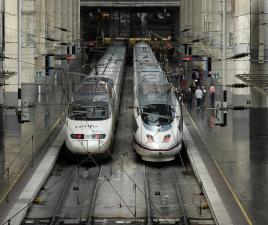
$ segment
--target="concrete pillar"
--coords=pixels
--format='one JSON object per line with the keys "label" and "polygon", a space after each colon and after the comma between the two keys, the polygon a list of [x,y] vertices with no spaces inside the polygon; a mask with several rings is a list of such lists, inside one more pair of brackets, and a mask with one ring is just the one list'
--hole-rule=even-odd
{"label": "concrete pillar", "polygon": [[[62,28],[66,29],[68,31],[63,31],[62,34],[62,43],[67,43],[68,41],[68,35],[70,34],[69,32],[67,20],[68,8],[68,3],[67,1],[69,0],[61,0],[61,24]],[[66,54],[67,52],[67,47],[66,45],[62,45],[62,54]]]}
{"label": "concrete pillar", "polygon": [[207,32],[207,20],[208,22],[207,18],[208,14],[207,4],[207,0],[202,0],[201,16],[201,25],[202,31],[201,31],[203,38],[207,38],[208,33]]}
{"label": "concrete pillar", "polygon": [[180,25],[181,23],[180,30],[190,29],[189,30],[182,33],[182,36],[186,42],[186,39],[192,36],[192,0],[183,0],[181,1],[180,10]]}
{"label": "concrete pillar", "polygon": [[212,36],[213,38],[213,33],[211,32],[212,30],[211,31],[212,24],[214,21],[212,19],[213,15],[212,8],[213,0],[207,0],[206,16],[207,20],[207,30],[208,40],[208,44],[211,44]]}
{"label": "concrete pillar", "polygon": [[[45,0],[46,2],[46,22],[45,20],[46,26],[46,37],[48,38],[55,39],[54,16],[54,0]],[[46,43],[47,53],[51,53],[54,48],[55,41],[51,41],[47,40]]]}
{"label": "concrete pillar", "polygon": [[[11,72],[16,74],[5,81],[6,86],[4,86],[5,90],[4,97],[4,101],[6,106],[14,106],[18,105],[18,75],[17,77],[18,71],[18,60],[17,62],[18,54],[18,19],[17,14],[18,16],[17,10],[18,4],[17,6],[18,0],[5,0],[5,12],[8,12],[8,14],[5,14],[5,51],[4,53],[7,58],[4,62],[4,67],[6,71]],[[16,136],[20,137],[21,125],[17,122],[17,118],[16,114],[14,110],[5,110],[5,121],[4,119],[5,136],[9,138],[9,135]]]}
{"label": "concrete pillar", "polygon": [[[183,31],[184,29],[184,18],[181,12],[182,12],[183,7],[184,5],[184,1],[182,0],[180,3],[180,30]],[[184,33],[179,32],[179,34],[182,41],[183,37]]]}
{"label": "concrete pillar", "polygon": [[40,34],[35,32],[35,0],[22,0],[22,55],[21,72],[22,94],[22,101],[27,100],[28,104],[33,104],[35,100],[35,46],[36,48],[35,40],[35,36]]}
{"label": "concrete pillar", "polygon": [[76,31],[76,36],[78,41],[78,45],[77,45],[79,48],[80,44],[81,39],[80,41],[81,36],[80,31],[80,25],[81,27],[80,22],[80,0],[76,0],[77,4],[76,11],[77,22]]}
{"label": "concrete pillar", "polygon": [[[1,10],[0,17],[0,50],[0,54],[3,55],[4,53],[4,42],[3,44],[4,39],[3,35],[4,27],[4,9],[5,11],[4,4],[4,0],[1,0],[0,3],[0,12]],[[3,94],[4,90],[3,86],[0,86],[0,109],[2,104],[3,106],[4,102],[4,98]],[[0,59],[0,74],[3,75],[3,59]],[[0,78],[0,83],[3,84],[4,84],[4,79]],[[1,134],[1,127],[0,129],[0,136]],[[1,120],[1,115],[0,118]]]}
{"label": "concrete pillar", "polygon": [[219,10],[214,10],[217,9],[219,4],[217,1],[211,0],[211,4],[210,13],[211,17],[210,32],[211,36],[210,38],[212,47],[219,48],[221,47],[221,37],[220,33],[221,29],[221,16],[218,11]]}
{"label": "concrete pillar", "polygon": [[[46,34],[46,53],[47,55],[54,54],[55,52],[55,46],[57,43],[55,37],[55,28],[54,21],[55,23],[54,16],[54,0],[46,0],[46,18],[45,22]],[[54,73],[54,70],[52,69],[48,69],[48,67],[54,67],[55,65],[54,57],[52,56],[47,56],[48,63],[46,65],[47,72],[51,77]]]}
{"label": "concrete pillar", "polygon": [[[186,7],[186,3],[188,3],[184,0],[182,0],[180,4],[180,23],[181,31],[185,30],[187,26],[186,23],[186,13],[187,15]],[[182,33],[181,34],[181,38],[185,37],[186,35],[186,31]],[[185,13],[182,13],[183,12]]]}
{"label": "concrete pillar", "polygon": [[[61,54],[61,48],[62,46],[60,44],[62,36],[62,32],[61,15],[61,0],[54,0],[54,18],[55,34],[55,38],[57,41],[55,47],[55,53],[59,55]],[[61,65],[61,61],[59,60],[55,60],[55,67],[60,67]]]}
{"label": "concrete pillar", "polygon": [[[233,41],[233,54],[235,55],[243,53],[249,53],[250,51],[250,14],[247,12],[250,12],[250,0],[237,0],[235,3],[234,22],[235,28],[234,26]],[[233,83],[237,83],[242,82],[236,78],[235,77],[236,74],[250,73],[250,58],[248,57],[244,57],[240,60],[236,61],[235,66],[235,72],[233,80]],[[241,96],[249,95],[250,93],[250,89],[246,88],[248,89],[235,89],[233,90],[233,94]],[[243,100],[239,100],[238,104],[239,103],[245,104],[246,103],[241,101]],[[249,99],[245,98],[243,98],[247,100]],[[230,35],[229,38],[231,38]],[[229,35],[231,34],[230,32]]]}
{"label": "concrete pillar", "polygon": [[69,45],[71,48],[72,38],[72,31],[73,33],[72,26],[73,13],[72,6],[72,1],[74,0],[67,0],[68,4],[67,9],[67,23],[68,29],[67,27],[68,31],[68,37],[67,37]]}
{"label": "concrete pillar", "polygon": [[202,20],[202,1],[198,0],[192,0],[192,15],[191,13],[192,19],[192,37],[193,39],[200,38],[202,35],[202,29],[203,25]]}
{"label": "concrete pillar", "polygon": [[[266,24],[268,20],[268,2],[265,0],[251,0],[251,12],[252,10],[251,19],[251,59],[252,59],[250,67],[250,73],[259,75],[263,74],[263,78],[267,77],[268,63],[268,28]],[[267,94],[259,88],[252,89],[252,93],[251,98],[253,108],[254,107],[268,107]]]}
{"label": "concrete pillar", "polygon": [[[6,80],[6,84],[10,84],[6,86],[5,87],[5,96],[7,101],[6,102],[7,105],[15,105],[17,102],[17,87],[18,89],[17,82],[17,61],[13,59],[18,57],[17,56],[18,50],[17,45],[18,41],[17,32],[18,28],[17,17],[17,0],[5,0],[5,12],[9,12],[10,16],[5,16],[5,55],[8,59],[5,59],[4,65],[7,71],[16,73],[16,75]],[[10,15],[15,15],[13,16]]]}
{"label": "concrete pillar", "polygon": [[35,4],[34,6],[35,1],[33,0],[23,0],[22,3],[22,62],[22,83],[34,83],[35,81],[35,72],[34,74],[35,67],[34,63],[35,63],[34,57],[35,51],[35,35],[39,35],[39,32],[35,34],[35,23],[34,25],[35,17]]}
{"label": "concrete pillar", "polygon": [[46,12],[45,1],[43,0],[36,0],[35,3],[35,13],[36,11],[35,18],[35,35],[36,33],[35,40],[36,44],[35,59],[35,67],[37,73],[38,71],[40,75],[43,74],[44,76],[45,72],[45,57],[44,55],[46,52],[45,28]]}
{"label": "concrete pillar", "polygon": [[192,40],[193,34],[193,10],[192,5],[193,7],[193,1],[195,0],[190,0],[188,1],[187,2],[186,8],[187,14],[186,23],[189,28],[190,28],[190,32],[187,32],[187,36],[188,40],[190,37]]}
{"label": "concrete pillar", "polygon": [[[234,38],[234,50],[233,48],[234,54],[246,53],[249,53],[250,49],[249,42],[250,44],[250,13],[249,15],[250,9],[250,0],[236,0],[235,3],[235,9],[234,22],[235,26],[234,31],[235,29]],[[227,35],[230,34],[229,32]]]}
{"label": "concrete pillar", "polygon": [[76,9],[77,5],[77,1],[75,0],[73,0],[72,3],[72,41],[75,45],[76,44],[77,38],[76,32],[77,20],[77,14],[76,16],[77,11]]}

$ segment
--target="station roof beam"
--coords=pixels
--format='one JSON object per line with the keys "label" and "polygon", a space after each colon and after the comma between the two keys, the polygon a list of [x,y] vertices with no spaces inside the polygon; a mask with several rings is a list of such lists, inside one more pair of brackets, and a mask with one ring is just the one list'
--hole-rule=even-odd
{"label": "station roof beam", "polygon": [[81,0],[80,5],[83,7],[179,7],[180,5],[180,1],[176,0],[166,0],[168,1],[160,0],[149,1],[143,0],[135,0],[137,1],[123,0],[119,1],[113,0],[94,0],[96,1],[90,0]]}

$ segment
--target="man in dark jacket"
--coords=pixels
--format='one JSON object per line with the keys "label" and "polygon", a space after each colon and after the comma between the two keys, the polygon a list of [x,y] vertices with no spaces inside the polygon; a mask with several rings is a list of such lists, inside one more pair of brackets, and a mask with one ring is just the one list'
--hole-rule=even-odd
{"label": "man in dark jacket", "polygon": [[191,111],[192,107],[193,93],[190,87],[186,92],[185,94],[187,106],[188,110]]}

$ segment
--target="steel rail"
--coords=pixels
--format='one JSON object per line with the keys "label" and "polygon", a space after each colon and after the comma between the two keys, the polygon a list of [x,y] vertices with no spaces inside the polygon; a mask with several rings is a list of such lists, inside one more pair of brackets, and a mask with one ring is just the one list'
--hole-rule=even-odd
{"label": "steel rail", "polygon": [[99,174],[96,181],[94,189],[94,193],[92,198],[90,209],[87,220],[86,225],[92,225],[93,223],[93,212],[95,204],[95,202],[96,198],[99,185],[100,178],[102,171],[102,164],[99,168]]}
{"label": "steel rail", "polygon": [[177,193],[179,200],[180,207],[181,209],[182,217],[182,221],[184,225],[189,225],[186,214],[186,211],[185,213],[182,197],[181,190],[180,190],[178,181],[177,177],[173,168],[170,168],[170,171],[174,181],[176,188]]}
{"label": "steel rail", "polygon": [[73,177],[72,175],[74,170],[71,168],[69,168],[70,170],[69,176],[67,178],[65,183],[63,187],[64,187],[62,192],[61,193],[55,208],[53,211],[53,216],[49,224],[51,225],[56,224],[57,224],[57,214],[61,206],[64,199],[65,194],[68,188],[72,177]]}
{"label": "steel rail", "polygon": [[147,225],[151,225],[151,210],[150,206],[149,191],[149,185],[148,183],[147,168],[145,163],[144,168],[144,175],[145,191],[146,202],[147,208]]}

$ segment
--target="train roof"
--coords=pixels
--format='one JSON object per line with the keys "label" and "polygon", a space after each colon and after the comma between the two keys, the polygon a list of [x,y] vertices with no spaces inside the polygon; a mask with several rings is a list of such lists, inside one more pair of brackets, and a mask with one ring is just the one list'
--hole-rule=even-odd
{"label": "train roof", "polygon": [[99,101],[106,102],[110,101],[109,100],[109,94],[107,85],[99,83],[82,83],[77,91],[74,92],[73,97],[73,102],[77,102],[81,101],[82,102],[86,102],[84,101],[95,103]]}
{"label": "train roof", "polygon": [[89,76],[84,79],[83,82],[92,82],[93,80],[106,82],[110,84],[110,85],[114,85],[116,78],[115,74],[117,74],[120,68],[120,66],[124,58],[125,52],[125,46],[119,45],[115,45],[117,46],[111,46],[106,52],[99,62],[96,65],[89,75]]}
{"label": "train roof", "polygon": [[[118,73],[120,69],[120,66],[124,58],[125,52],[125,47],[121,45],[116,45],[109,48],[101,59],[96,65],[94,70],[85,78],[83,80],[80,85],[76,90],[73,95],[73,102],[79,102],[81,99],[81,102],[86,101],[98,104],[95,102],[99,101],[108,102],[111,96],[110,95],[109,88],[112,88],[116,81]],[[96,72],[97,69],[97,74]]]}
{"label": "train roof", "polygon": [[140,43],[135,46],[135,58],[134,58],[136,74],[136,83],[138,95],[138,101],[141,108],[147,105],[154,104],[167,104],[169,101],[170,89],[168,81],[159,64],[154,54],[149,45],[144,43]]}

